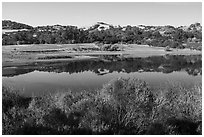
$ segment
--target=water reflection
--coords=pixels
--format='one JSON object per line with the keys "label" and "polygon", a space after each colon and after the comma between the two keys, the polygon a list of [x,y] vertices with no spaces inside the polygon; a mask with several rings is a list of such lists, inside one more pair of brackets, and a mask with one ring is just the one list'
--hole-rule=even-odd
{"label": "water reflection", "polygon": [[140,79],[146,81],[150,86],[152,91],[156,91],[163,86],[164,87],[165,83],[171,82],[180,84],[187,88],[191,88],[193,86],[198,82],[201,82],[202,68],[202,62],[201,55],[192,56],[159,56],[144,58],[124,58],[120,56],[100,56],[100,59],[78,61],[50,62],[36,63],[32,65],[19,67],[7,68],[3,68],[3,85],[12,87],[22,92],[23,95],[30,96],[39,96],[53,92],[61,90],[84,91],[82,90],[94,91],[112,79],[120,77],[132,77]]}
{"label": "water reflection", "polygon": [[98,75],[105,75],[114,72],[121,72],[125,73],[138,72],[142,73],[143,72],[157,72],[170,73],[174,71],[179,71],[184,70],[190,75],[201,75],[202,73],[202,59],[201,55],[196,55],[182,56],[184,55],[177,56],[168,55],[164,56],[156,56],[144,58],[124,58],[120,56],[100,56],[100,59],[86,60],[78,61],[58,62],[52,63],[54,62],[45,62],[35,63],[31,65],[12,68],[3,68],[2,73],[3,71],[3,77],[11,77],[32,72],[36,70],[39,71],[60,73],[65,72],[69,74],[82,72],[87,71],[91,71]]}

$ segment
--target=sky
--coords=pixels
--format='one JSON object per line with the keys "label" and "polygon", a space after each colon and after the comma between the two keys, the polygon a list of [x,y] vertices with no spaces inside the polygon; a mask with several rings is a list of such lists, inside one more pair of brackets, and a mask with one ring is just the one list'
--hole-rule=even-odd
{"label": "sky", "polygon": [[198,22],[202,23],[202,3],[200,2],[195,3],[191,2],[179,3],[176,2],[172,3],[164,2],[166,3],[152,2],[153,3],[147,2],[143,3],[135,2],[116,2],[109,3],[111,2],[102,3],[98,2],[94,3],[86,2],[79,2],[75,3],[67,2],[27,2],[2,2],[2,20],[10,20],[26,24],[33,26],[52,25],[58,24],[63,25],[72,25],[80,27],[86,27],[94,24],[99,21],[111,24],[115,26],[119,25],[123,26],[130,25],[134,26],[139,25],[147,25],[160,26],[167,25],[178,26],[182,26],[189,25],[193,23]]}

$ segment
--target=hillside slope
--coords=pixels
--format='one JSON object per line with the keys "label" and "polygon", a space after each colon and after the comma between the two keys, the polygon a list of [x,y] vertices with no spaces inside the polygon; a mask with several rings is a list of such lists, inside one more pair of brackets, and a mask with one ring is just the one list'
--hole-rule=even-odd
{"label": "hillside slope", "polygon": [[18,29],[33,29],[33,27],[32,26],[21,23],[20,23],[13,21],[7,20],[3,20],[2,23],[2,29],[12,30],[15,29],[15,30]]}

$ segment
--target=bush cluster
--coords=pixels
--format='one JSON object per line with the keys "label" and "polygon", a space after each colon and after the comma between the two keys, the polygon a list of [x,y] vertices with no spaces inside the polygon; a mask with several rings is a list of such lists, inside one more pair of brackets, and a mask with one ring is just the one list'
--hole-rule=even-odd
{"label": "bush cluster", "polygon": [[187,90],[180,86],[173,85],[154,93],[151,91],[146,82],[136,79],[126,78],[118,78],[120,79],[113,80],[103,86],[103,88],[94,92],[88,92],[84,91],[80,92],[74,92],[70,91],[66,92],[61,91],[53,94],[37,97],[28,98],[21,96],[16,92],[4,86],[2,90],[3,94],[3,111],[2,116],[3,134],[25,134],[29,135],[36,134],[34,135],[45,134],[91,134],[118,135],[133,134],[140,135],[165,134],[169,135],[182,134],[202,134],[202,109],[201,84],[195,86],[195,88]]}

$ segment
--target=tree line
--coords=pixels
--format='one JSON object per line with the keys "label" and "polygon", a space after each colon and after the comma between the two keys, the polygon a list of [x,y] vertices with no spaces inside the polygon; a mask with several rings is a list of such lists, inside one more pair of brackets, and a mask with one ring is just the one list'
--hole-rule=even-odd
{"label": "tree line", "polygon": [[61,26],[59,25],[56,29],[56,25],[54,26],[46,26],[31,28],[29,30],[13,32],[5,33],[2,36],[2,45],[29,44],[62,44],[85,43],[90,43],[97,42],[107,44],[121,43],[132,44],[145,44],[153,46],[165,47],[168,46],[174,48],[185,48],[184,43],[192,42],[197,43],[201,43],[202,39],[202,32],[197,30],[191,31],[185,31],[179,28],[173,28],[173,30],[169,32],[165,32],[163,34],[158,30],[145,30],[135,26],[126,26],[125,28],[120,26],[115,27],[111,27],[107,29],[97,30],[99,29],[90,30],[92,29],[85,29],[79,28],[75,26]]}

